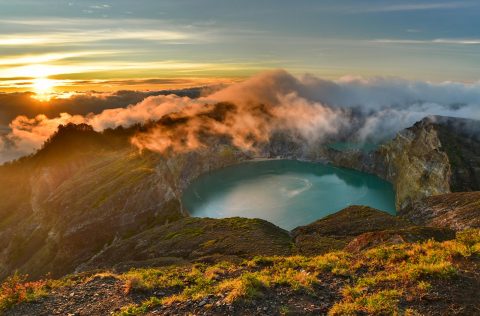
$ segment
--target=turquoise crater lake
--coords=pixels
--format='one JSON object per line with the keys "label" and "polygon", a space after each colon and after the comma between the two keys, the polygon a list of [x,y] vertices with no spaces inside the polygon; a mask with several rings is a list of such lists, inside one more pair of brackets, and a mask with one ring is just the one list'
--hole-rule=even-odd
{"label": "turquoise crater lake", "polygon": [[183,204],[193,217],[202,217],[223,218],[237,216],[251,218],[259,218],[267,220],[285,229],[289,230],[301,225],[305,225],[335,212],[350,205],[367,205],[395,215],[394,191],[391,184],[373,175],[328,165],[290,160],[267,160],[247,162],[221,169],[202,175],[187,188],[183,195]]}

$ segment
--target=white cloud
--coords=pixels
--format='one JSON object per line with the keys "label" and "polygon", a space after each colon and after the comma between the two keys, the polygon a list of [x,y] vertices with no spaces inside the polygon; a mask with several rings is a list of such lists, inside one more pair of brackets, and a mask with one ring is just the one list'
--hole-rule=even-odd
{"label": "white cloud", "polygon": [[6,34],[0,35],[0,46],[37,45],[54,45],[74,43],[82,43],[117,40],[136,40],[159,41],[180,41],[193,40],[197,41],[201,38],[185,32],[169,30],[146,29],[128,30],[116,29],[118,30],[102,29],[89,31],[73,31],[69,32],[63,31],[57,32],[35,33],[26,33]]}
{"label": "white cloud", "polygon": [[414,11],[435,10],[444,9],[444,10],[460,8],[467,8],[475,5],[474,3],[465,1],[453,1],[449,2],[427,3],[409,3],[405,4],[385,5],[358,8],[356,9],[352,9],[353,12],[358,13],[364,13],[387,12],[397,12]]}
{"label": "white cloud", "polygon": [[456,39],[453,38],[449,39],[444,39],[441,38],[437,39],[424,40],[406,39],[377,39],[369,41],[373,43],[394,44],[438,44],[459,45],[480,45],[480,39],[460,39],[462,38]]}
{"label": "white cloud", "polygon": [[[398,131],[429,115],[455,116],[480,120],[480,83],[468,84],[451,82],[435,83],[388,78],[373,78],[345,77],[337,81],[326,80],[310,75],[295,77],[281,69],[262,73],[212,93],[205,97],[194,99],[172,95],[150,97],[139,103],[125,108],[110,109],[96,115],[76,116],[65,114],[52,118],[38,116],[34,118],[18,117],[10,124],[12,132],[3,139],[16,146],[0,149],[0,161],[13,156],[11,151],[16,150],[17,155],[28,153],[37,148],[55,131],[58,125],[70,122],[91,124],[97,131],[121,125],[126,126],[151,120],[157,120],[170,113],[177,112],[188,118],[175,129],[160,127],[135,139],[136,145],[156,150],[162,150],[169,146],[179,149],[179,139],[185,140],[180,146],[196,147],[202,145],[196,134],[200,131],[228,135],[237,146],[250,148],[255,140],[265,141],[278,129],[286,130],[307,140],[320,140],[340,133],[360,141],[375,141],[393,136]],[[233,102],[236,106],[223,112],[225,119],[218,121],[205,114],[214,110],[214,104],[223,101]]]}

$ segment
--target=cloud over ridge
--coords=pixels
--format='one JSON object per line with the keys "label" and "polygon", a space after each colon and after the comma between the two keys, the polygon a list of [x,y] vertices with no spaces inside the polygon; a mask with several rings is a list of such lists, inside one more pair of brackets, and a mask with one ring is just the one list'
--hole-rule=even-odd
{"label": "cloud over ridge", "polygon": [[[306,140],[318,142],[340,135],[354,141],[378,141],[392,136],[400,130],[429,115],[440,115],[480,119],[480,83],[468,84],[451,82],[433,83],[392,78],[373,78],[345,77],[335,81],[326,80],[310,75],[296,77],[283,70],[274,70],[261,73],[248,79],[198,98],[173,95],[148,96],[144,100],[126,107],[110,108],[96,114],[72,115],[65,113],[50,118],[44,115],[34,117],[18,116],[9,124],[11,131],[0,139],[0,161],[5,161],[31,152],[41,146],[60,124],[75,123],[87,123],[99,131],[109,128],[161,120],[150,132],[135,136],[133,143],[138,146],[160,151],[170,148],[181,150],[200,147],[206,145],[202,137],[216,134],[229,138],[236,146],[249,149],[258,141],[267,141],[277,130],[298,135]],[[161,121],[167,119],[176,123],[174,129]]]}

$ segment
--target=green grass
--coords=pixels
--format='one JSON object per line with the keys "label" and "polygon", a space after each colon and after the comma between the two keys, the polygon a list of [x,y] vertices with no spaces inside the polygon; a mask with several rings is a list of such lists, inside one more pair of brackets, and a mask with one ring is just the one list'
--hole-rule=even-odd
{"label": "green grass", "polygon": [[247,300],[258,298],[263,296],[263,291],[267,285],[266,281],[263,275],[256,273],[251,273],[247,272],[242,274],[238,277],[233,279],[228,279],[221,282],[215,289],[215,293],[228,293],[225,297],[225,301],[231,303],[236,301],[240,299]]}
{"label": "green grass", "polygon": [[153,308],[157,306],[161,305],[161,301],[158,298],[154,297],[150,297],[149,299],[143,302],[139,305],[134,304],[130,304],[126,306],[123,307],[117,315],[120,316],[130,316],[141,315],[146,313]]}
{"label": "green grass", "polygon": [[173,232],[166,235],[165,238],[166,240],[180,237],[185,236],[198,236],[202,234],[203,234],[204,230],[203,228],[187,228],[177,232]]}
{"label": "green grass", "polygon": [[[354,315],[359,313],[374,314],[399,314],[398,304],[401,298],[410,297],[427,292],[431,289],[430,278],[449,278],[455,276],[457,271],[452,259],[458,256],[467,257],[478,254],[478,229],[464,233],[459,233],[456,240],[443,242],[428,241],[423,243],[405,244],[376,247],[358,255],[354,255],[340,251],[314,257],[297,256],[287,257],[256,257],[239,265],[229,264],[225,266],[196,266],[182,271],[183,280],[178,280],[178,274],[173,273],[172,278],[182,288],[176,293],[163,299],[161,303],[166,305],[182,302],[186,300],[199,300],[210,294],[222,296],[225,302],[232,303],[243,300],[260,299],[267,291],[278,286],[288,287],[293,291],[299,291],[313,295],[315,286],[321,281],[321,275],[325,273],[346,277],[352,280],[351,284],[345,286],[342,291],[342,299],[336,303],[330,311],[330,315]],[[413,315],[413,311],[408,312]]]}
{"label": "green grass", "polygon": [[[142,315],[158,305],[180,304],[186,301],[199,301],[210,295],[229,304],[260,299],[270,291],[275,291],[278,287],[287,288],[293,292],[315,295],[316,286],[322,283],[326,275],[347,281],[340,288],[340,298],[330,310],[329,315],[354,315],[358,314],[387,315],[399,314],[416,315],[414,310],[400,310],[399,301],[406,301],[424,294],[432,289],[432,281],[440,279],[448,279],[456,276],[458,268],[455,263],[457,257],[467,258],[480,255],[480,230],[469,230],[458,233],[455,240],[442,242],[428,241],[421,243],[410,243],[376,247],[359,254],[354,254],[338,251],[312,257],[300,256],[278,257],[264,257],[260,256],[238,263],[199,264],[143,269],[133,269],[120,275],[108,274],[103,275],[116,277],[124,282],[126,296],[133,291],[142,291],[148,294],[159,289],[166,294],[161,298],[151,297],[140,303],[125,306],[117,315]],[[79,282],[88,282],[89,278],[103,276],[98,274],[80,280],[69,278],[56,281],[49,280],[27,283],[25,277],[14,275],[2,284],[0,292],[0,307],[4,309],[22,302],[34,300],[49,293],[51,288],[75,284]],[[282,306],[281,314],[288,312],[288,306]]]}

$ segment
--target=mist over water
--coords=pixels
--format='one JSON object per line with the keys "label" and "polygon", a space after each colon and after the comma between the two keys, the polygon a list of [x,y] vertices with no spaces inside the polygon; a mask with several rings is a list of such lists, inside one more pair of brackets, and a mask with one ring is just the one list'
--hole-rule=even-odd
{"label": "mist over water", "polygon": [[350,205],[368,205],[395,215],[394,194],[391,184],[375,176],[347,169],[325,165],[305,162],[286,160],[270,160],[244,163],[222,169],[203,175],[191,184],[184,193],[183,200],[185,206],[192,216],[222,218],[238,216],[252,218],[262,218],[288,230],[307,224],[337,211]]}

